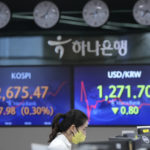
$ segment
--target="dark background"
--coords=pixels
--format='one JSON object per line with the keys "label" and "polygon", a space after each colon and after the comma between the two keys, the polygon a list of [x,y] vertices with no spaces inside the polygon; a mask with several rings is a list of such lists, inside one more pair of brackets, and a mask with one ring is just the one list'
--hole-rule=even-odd
{"label": "dark background", "polygon": [[[54,34],[59,32],[64,33],[66,30],[70,35],[70,33],[74,34],[79,33],[79,34],[87,32],[93,34],[91,33],[97,34],[97,31],[99,31],[98,34],[104,33],[124,33],[129,32],[127,33],[134,32],[145,32],[149,31],[149,27],[143,26],[141,26],[137,24],[133,17],[132,12],[133,7],[135,3],[138,0],[104,0],[108,6],[110,11],[110,15],[107,23],[102,27],[97,28],[93,28],[86,26],[79,26],[58,22],[58,24],[54,27],[52,29],[46,30],[37,27],[33,20],[31,18],[30,20],[12,17],[12,18],[9,24],[5,28],[1,30],[0,34],[12,34],[10,33],[17,34],[30,33],[34,34],[54,33]],[[53,2],[57,5],[61,12],[61,16],[63,12],[74,11],[80,11],[81,13],[77,14],[67,14],[67,16],[72,16],[80,18],[82,18],[82,14],[82,10],[84,6],[88,0],[53,0]],[[33,10],[37,3],[41,1],[42,0],[3,0],[10,8],[13,14],[23,12],[29,12],[31,17],[32,15]],[[133,23],[138,25],[137,27],[132,27]],[[117,23],[117,27],[115,24],[111,24],[110,22]],[[130,23],[127,26],[126,23]]]}
{"label": "dark background", "polygon": [[[9,4],[13,11],[17,12],[24,11],[32,11],[34,7],[37,3],[41,1],[42,0],[27,0],[23,1],[19,0],[3,0],[3,2],[7,2],[5,3]],[[70,11],[77,10],[82,10],[82,9],[86,2],[88,2],[88,0],[53,0],[53,2],[55,2],[58,6],[60,9],[61,10],[65,11],[72,10]],[[104,0],[108,5],[111,11],[112,10],[118,10],[123,9],[132,10],[132,8],[134,4],[137,0]]]}

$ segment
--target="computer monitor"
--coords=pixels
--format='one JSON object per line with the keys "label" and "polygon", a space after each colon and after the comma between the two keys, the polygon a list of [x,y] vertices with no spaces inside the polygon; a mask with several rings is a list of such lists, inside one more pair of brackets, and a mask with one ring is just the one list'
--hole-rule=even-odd
{"label": "computer monitor", "polygon": [[[50,126],[52,122],[54,116],[58,113],[65,113],[71,109],[71,79],[70,74],[71,76],[70,68],[67,66],[11,66],[13,67],[7,66],[4,67],[0,66],[0,76],[1,74],[0,83],[0,126]],[[62,103],[65,104],[62,108]]]}
{"label": "computer monitor", "polygon": [[81,110],[87,114],[89,122],[89,125],[94,126],[130,126],[149,125],[150,121],[150,117],[148,115],[150,112],[150,100],[149,102],[150,94],[150,82],[149,78],[150,74],[150,65],[92,65],[76,66],[74,69],[74,107]]}
{"label": "computer monitor", "polygon": [[122,149],[120,150],[136,150],[136,148],[140,147],[139,140],[140,142],[140,138],[134,137],[136,138],[130,137],[116,136],[117,137],[113,137],[109,138],[109,141],[116,143],[117,141],[117,143],[121,143],[122,145]]}
{"label": "computer monitor", "polygon": [[137,130],[138,134],[150,134],[150,126],[137,126]]}

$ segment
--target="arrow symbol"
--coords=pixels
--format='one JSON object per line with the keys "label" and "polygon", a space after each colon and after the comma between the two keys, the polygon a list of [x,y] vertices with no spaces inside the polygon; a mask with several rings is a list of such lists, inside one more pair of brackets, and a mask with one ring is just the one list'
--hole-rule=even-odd
{"label": "arrow symbol", "polygon": [[117,114],[119,109],[118,107],[112,107],[112,110],[114,114]]}

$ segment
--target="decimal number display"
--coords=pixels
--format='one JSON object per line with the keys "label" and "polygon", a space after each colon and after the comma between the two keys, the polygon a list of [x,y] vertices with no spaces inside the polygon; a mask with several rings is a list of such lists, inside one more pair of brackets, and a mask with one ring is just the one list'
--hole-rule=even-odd
{"label": "decimal number display", "polygon": [[111,85],[108,87],[109,91],[110,91],[108,95],[104,95],[103,92],[105,90],[103,86],[104,85],[99,85],[98,84],[97,89],[99,93],[99,98],[106,98],[107,101],[109,97],[110,98],[121,98],[124,93],[126,93],[126,97],[129,98],[134,98],[132,99],[141,98],[143,96],[147,96],[145,97],[150,98],[150,85],[136,85],[137,90],[135,91],[139,91],[134,95],[133,96],[132,90],[132,86],[130,85]]}
{"label": "decimal number display", "polygon": [[139,113],[139,108],[136,106],[128,106],[130,107],[121,106],[120,111],[121,114],[124,115],[138,115]]}
{"label": "decimal number display", "polygon": [[[33,89],[33,93],[29,93],[30,89],[30,87],[28,86],[9,86],[4,93],[5,93],[5,98],[10,99],[18,99],[16,98],[21,97],[21,99],[28,99],[28,98],[32,99],[33,97],[33,96],[37,98],[41,98],[44,99],[48,91],[49,87],[47,86],[36,86],[34,90]],[[0,92],[1,94],[3,89],[1,88],[0,88]],[[1,95],[0,96],[3,99]]]}
{"label": "decimal number display", "polygon": [[[33,107],[35,106],[30,107],[26,106],[21,106],[19,110],[20,110],[20,114],[23,116],[28,116],[41,115],[45,115],[52,116],[54,112],[52,105],[51,107],[43,107],[45,106],[39,107],[41,106]],[[7,115],[15,116],[16,114],[17,108],[12,106],[10,107],[5,107],[7,108],[1,107],[0,108],[0,116],[9,116]]]}

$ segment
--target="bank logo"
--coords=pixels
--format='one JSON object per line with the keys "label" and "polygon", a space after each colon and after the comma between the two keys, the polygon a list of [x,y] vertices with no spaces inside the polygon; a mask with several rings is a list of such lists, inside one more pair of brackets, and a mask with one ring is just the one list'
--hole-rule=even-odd
{"label": "bank logo", "polygon": [[55,50],[54,48],[55,52],[55,53],[59,54],[59,58],[61,59],[63,57],[64,53],[64,47],[62,45],[66,44],[72,41],[72,39],[64,40],[66,41],[60,41],[62,40],[62,36],[57,36],[57,41],[48,40],[48,45],[51,46],[55,46]]}

